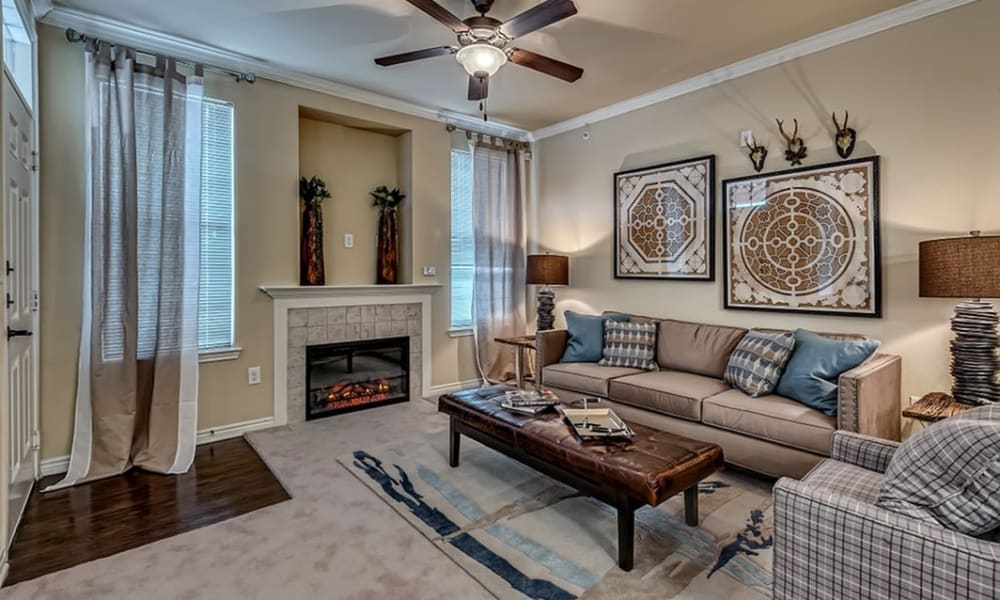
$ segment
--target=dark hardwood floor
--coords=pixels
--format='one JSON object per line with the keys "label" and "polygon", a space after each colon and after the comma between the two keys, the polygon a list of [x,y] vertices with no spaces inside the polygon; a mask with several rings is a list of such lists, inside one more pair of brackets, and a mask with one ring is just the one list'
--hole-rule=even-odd
{"label": "dark hardwood floor", "polygon": [[241,438],[197,447],[193,468],[187,473],[176,477],[133,471],[125,475],[45,494],[37,491],[59,480],[60,476],[48,477],[39,482],[31,496],[10,552],[10,569],[5,585],[10,585],[202,527],[287,500],[288,494],[248,443]]}

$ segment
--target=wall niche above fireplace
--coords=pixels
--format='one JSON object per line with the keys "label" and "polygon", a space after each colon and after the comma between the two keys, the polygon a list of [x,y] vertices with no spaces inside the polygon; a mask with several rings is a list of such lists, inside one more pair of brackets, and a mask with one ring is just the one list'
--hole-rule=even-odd
{"label": "wall niche above fireplace", "polygon": [[310,346],[306,348],[305,420],[311,420],[343,413],[408,401],[410,390],[410,341],[409,337],[397,337]]}

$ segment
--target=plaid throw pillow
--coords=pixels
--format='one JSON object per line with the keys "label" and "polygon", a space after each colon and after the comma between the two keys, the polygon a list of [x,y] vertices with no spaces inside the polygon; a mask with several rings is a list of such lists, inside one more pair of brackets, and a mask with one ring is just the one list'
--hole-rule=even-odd
{"label": "plaid throw pillow", "polygon": [[784,369],[790,358],[795,344],[795,336],[793,332],[777,333],[767,333],[751,329],[741,340],[731,355],[724,376],[724,381],[754,398],[772,393],[777,386]]}
{"label": "plaid throw pillow", "polygon": [[618,322],[611,320],[606,320],[604,324],[604,340],[603,357],[598,364],[604,366],[627,367],[654,371],[659,369],[658,365],[655,360],[658,327],[656,323],[646,323]]}
{"label": "plaid throw pillow", "polygon": [[1000,405],[988,405],[966,411],[929,427],[903,442],[895,452],[886,471],[877,505],[888,510],[972,536],[979,536],[1000,528]]}

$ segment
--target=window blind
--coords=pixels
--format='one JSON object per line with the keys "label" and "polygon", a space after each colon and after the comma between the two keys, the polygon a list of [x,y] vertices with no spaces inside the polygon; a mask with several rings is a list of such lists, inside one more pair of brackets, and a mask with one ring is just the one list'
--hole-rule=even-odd
{"label": "window blind", "polygon": [[451,329],[468,329],[472,327],[472,310],[474,267],[474,236],[473,213],[472,162],[471,154],[467,151],[453,150],[451,159]]}
{"label": "window blind", "polygon": [[[202,123],[202,162],[200,236],[199,350],[209,350],[234,346],[234,159],[233,108],[231,104],[206,98],[203,102]],[[146,131],[145,122],[139,121],[144,126],[137,130],[137,171],[152,175],[138,179],[138,221],[137,257],[139,265],[156,265],[156,268],[139,268],[137,353],[140,358],[153,356],[158,342],[162,347],[167,342],[158,339],[158,296],[143,293],[143,289],[156,289],[155,280],[163,270],[173,266],[160,263],[154,242],[161,236],[161,193],[151,182],[159,181],[162,161],[152,159],[162,146],[162,136],[155,131]],[[121,359],[124,355],[125,322],[123,318],[126,275],[120,271],[125,259],[120,255],[122,236],[126,235],[124,219],[118,210],[112,210],[108,234],[112,239],[109,266],[116,274],[109,278],[108,295],[105,305],[105,326],[102,332],[103,354],[106,360]],[[120,195],[121,177],[112,172],[110,193]],[[162,98],[156,94],[147,94],[146,101],[162,103]],[[112,124],[110,136],[120,135],[116,124]]]}
{"label": "window blind", "polygon": [[201,256],[199,310],[199,347],[203,350],[231,347],[234,343],[234,117],[233,104],[205,98],[203,109],[201,211]]}

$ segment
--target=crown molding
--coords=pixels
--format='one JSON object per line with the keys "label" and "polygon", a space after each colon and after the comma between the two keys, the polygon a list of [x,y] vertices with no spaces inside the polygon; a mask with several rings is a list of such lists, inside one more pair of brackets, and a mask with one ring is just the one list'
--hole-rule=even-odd
{"label": "crown molding", "polygon": [[961,6],[971,3],[977,0],[917,0],[910,3],[760,54],[729,65],[621,102],[616,103],[577,117],[533,131],[530,139],[538,140],[564,133],[656,104],[812,54]]}
{"label": "crown molding", "polygon": [[35,19],[40,20],[44,18],[54,7],[53,0],[26,0],[30,5],[35,18]]}
{"label": "crown molding", "polygon": [[71,27],[87,35],[187,60],[209,64],[237,72],[252,72],[262,78],[400,113],[520,140],[530,140],[530,132],[503,122],[484,123],[477,117],[425,106],[323,78],[310,75],[260,59],[176,36],[124,23],[78,10],[61,7],[52,7],[51,0],[35,0],[33,9],[43,23],[59,27]]}

